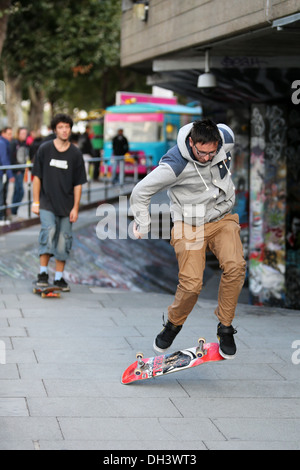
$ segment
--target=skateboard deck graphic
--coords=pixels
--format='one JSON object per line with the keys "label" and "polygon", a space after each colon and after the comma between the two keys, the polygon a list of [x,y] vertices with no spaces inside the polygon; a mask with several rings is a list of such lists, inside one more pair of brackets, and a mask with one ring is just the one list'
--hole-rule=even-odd
{"label": "skateboard deck graphic", "polygon": [[138,380],[143,380],[152,378],[187,369],[198,366],[207,362],[213,362],[225,360],[219,353],[219,343],[206,343],[204,338],[199,338],[197,347],[190,348],[159,356],[156,356],[144,359],[142,353],[136,353],[137,360],[126,369],[122,375],[121,382],[123,384],[128,384]]}
{"label": "skateboard deck graphic", "polygon": [[59,298],[60,298],[60,293],[59,291],[63,290],[59,287],[55,286],[51,286],[43,287],[35,285],[33,288],[33,293],[36,294],[40,294],[42,298],[50,297]]}

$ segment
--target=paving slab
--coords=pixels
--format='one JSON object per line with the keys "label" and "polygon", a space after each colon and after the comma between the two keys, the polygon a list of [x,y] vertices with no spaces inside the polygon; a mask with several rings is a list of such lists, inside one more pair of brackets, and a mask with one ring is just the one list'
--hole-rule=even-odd
{"label": "paving slab", "polygon": [[[142,350],[146,357],[153,355],[152,347],[153,339],[162,327],[162,315],[167,316],[167,308],[173,299],[173,294],[132,289],[126,283],[116,282],[115,286],[83,285],[71,283],[71,293],[62,293],[61,299],[43,299],[31,293],[31,280],[11,277],[13,273],[3,275],[3,264],[0,279],[0,421],[0,450],[66,450],[70,449],[113,450],[205,450],[275,449],[300,450],[300,312],[286,309],[259,307],[239,303],[234,324],[238,331],[236,338],[238,353],[235,360],[209,364],[162,377],[125,386],[119,381],[123,370],[134,361],[136,352]],[[217,320],[214,314],[216,303],[215,280],[211,280],[212,291],[200,299],[174,343],[174,350],[194,346],[199,336],[204,336],[208,342],[216,341]],[[5,243],[0,241],[2,255],[13,246],[6,235]],[[25,250],[30,250],[29,236],[23,240]]]}
{"label": "paving slab", "polygon": [[29,416],[29,413],[25,398],[0,398],[0,417],[9,416]]}
{"label": "paving slab", "polygon": [[12,440],[17,441],[27,439],[29,435],[33,441],[37,441],[42,438],[45,439],[58,439],[63,437],[56,418],[40,417],[23,417],[17,416],[11,417],[0,417],[0,442],[3,440]]}

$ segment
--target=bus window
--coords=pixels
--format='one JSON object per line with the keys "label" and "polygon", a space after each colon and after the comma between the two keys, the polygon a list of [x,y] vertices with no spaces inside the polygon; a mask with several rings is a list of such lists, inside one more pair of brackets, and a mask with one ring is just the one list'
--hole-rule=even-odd
{"label": "bus window", "polygon": [[163,127],[161,123],[157,123],[157,137],[155,141],[159,142],[163,141]]}
{"label": "bus window", "polygon": [[105,130],[105,140],[107,141],[112,140],[117,133],[118,129],[122,128],[124,135],[130,143],[139,142],[153,142],[162,141],[163,138],[162,127],[161,123],[152,121],[134,122],[112,121],[106,121]]}

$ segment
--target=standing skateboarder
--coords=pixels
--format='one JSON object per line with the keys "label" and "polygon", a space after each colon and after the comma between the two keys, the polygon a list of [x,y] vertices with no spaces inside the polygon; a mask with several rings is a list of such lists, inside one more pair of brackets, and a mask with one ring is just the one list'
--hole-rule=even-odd
{"label": "standing skateboarder", "polygon": [[42,287],[48,285],[48,265],[50,257],[54,256],[56,261],[56,269],[54,285],[62,288],[63,292],[71,290],[63,277],[64,267],[72,246],[72,224],[77,221],[82,189],[82,184],[86,183],[86,174],[81,151],[69,141],[73,124],[72,118],[65,114],[58,114],[52,119],[51,126],[56,135],[55,139],[44,143],[39,148],[34,161],[33,173],[34,177],[33,184],[33,203],[32,210],[35,214],[40,215],[41,226],[39,241],[40,270],[36,284]]}
{"label": "standing skateboarder", "polygon": [[171,212],[174,225],[172,231],[171,242],[177,257],[179,269],[179,282],[173,303],[168,307],[168,320],[163,329],[155,338],[153,348],[160,353],[164,353],[170,346],[196,303],[202,287],[206,256],[206,250],[213,251],[223,272],[219,287],[218,304],[215,313],[219,321],[217,333],[220,344],[220,353],[224,358],[231,359],[236,355],[236,347],[233,335],[237,332],[232,325],[238,298],[244,282],[246,264],[243,255],[238,214],[231,214],[235,198],[235,190],[229,169],[231,157],[230,152],[234,144],[234,135],[231,129],[224,124],[217,125],[210,120],[203,120],[185,125],[178,133],[177,144],[162,157],[159,166],[135,186],[131,196],[131,205],[135,220],[134,235],[139,239],[150,230],[149,206],[152,195],[169,187],[168,195],[171,202]]}

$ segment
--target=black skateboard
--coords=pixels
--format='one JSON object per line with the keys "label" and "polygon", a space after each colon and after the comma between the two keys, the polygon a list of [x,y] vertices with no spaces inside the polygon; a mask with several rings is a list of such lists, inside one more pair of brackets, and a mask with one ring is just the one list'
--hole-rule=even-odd
{"label": "black skateboard", "polygon": [[35,284],[33,291],[34,294],[41,294],[39,295],[43,298],[52,297],[56,298],[60,298],[60,291],[62,290],[60,287],[56,286],[50,285],[46,287],[38,286]]}

